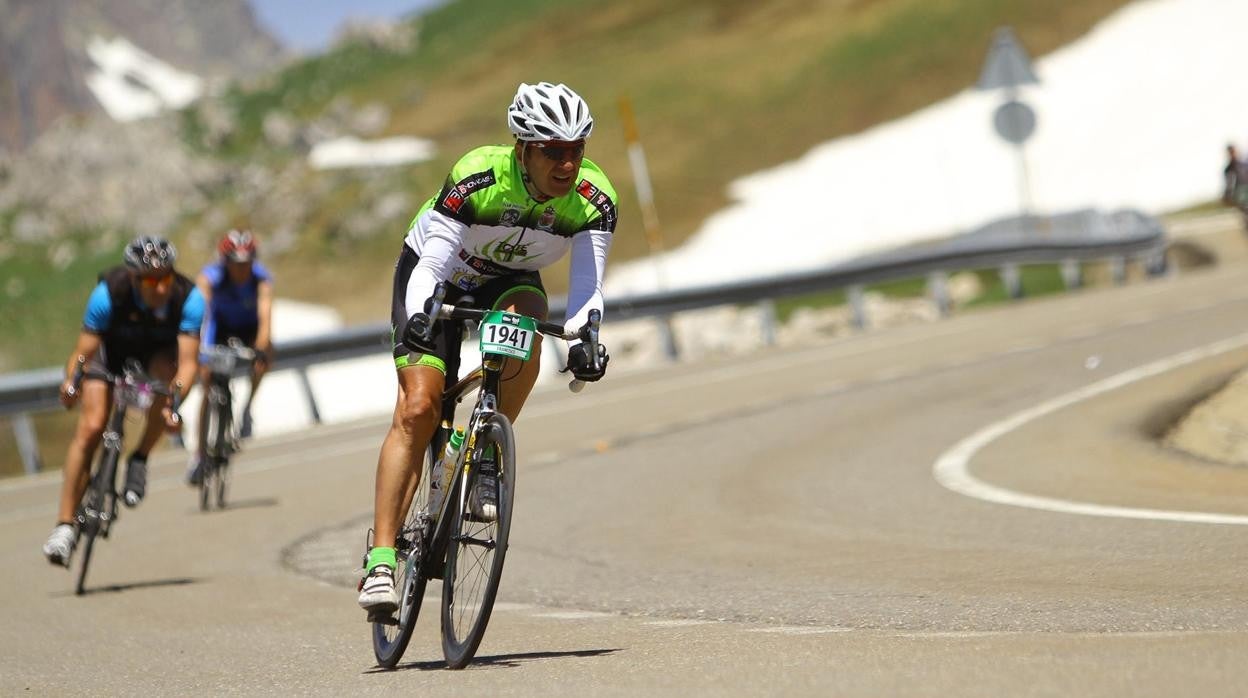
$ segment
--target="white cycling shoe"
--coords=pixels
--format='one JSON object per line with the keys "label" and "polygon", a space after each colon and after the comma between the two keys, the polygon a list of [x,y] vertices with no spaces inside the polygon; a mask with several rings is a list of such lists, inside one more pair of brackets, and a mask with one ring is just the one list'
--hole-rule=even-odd
{"label": "white cycling shoe", "polygon": [[478,476],[473,492],[469,496],[469,509],[473,519],[477,521],[486,523],[495,521],[497,517],[497,479],[495,475],[489,472],[481,472]]}
{"label": "white cycling shoe", "polygon": [[71,557],[77,542],[77,532],[76,527],[70,524],[61,523],[56,526],[42,548],[43,553],[52,564],[69,567]]}
{"label": "white cycling shoe", "polygon": [[370,614],[386,614],[394,612],[398,607],[398,599],[395,586],[393,571],[388,565],[378,565],[361,581],[360,594],[358,600],[359,605]]}

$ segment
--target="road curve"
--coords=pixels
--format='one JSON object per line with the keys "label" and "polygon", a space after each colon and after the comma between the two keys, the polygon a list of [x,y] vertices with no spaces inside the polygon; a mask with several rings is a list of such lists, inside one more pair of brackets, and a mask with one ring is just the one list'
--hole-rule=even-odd
{"label": "road curve", "polygon": [[[0,483],[1,692],[344,694],[403,689],[430,694],[556,694],[1119,695],[1236,695],[1247,678],[1248,596],[1242,584],[1248,527],[1083,515],[973,498],[940,485],[932,468],[963,440],[997,423],[1106,379],[1248,333],[1248,277],[1241,266],[979,311],[941,321],[760,354],[614,375],[579,397],[555,390],[537,395],[518,425],[522,466],[514,527],[498,610],[471,671],[443,672],[432,613],[423,618],[399,671],[377,672],[352,589],[371,506],[372,470],[384,425],[371,421],[252,444],[238,463],[233,509],[200,515],[172,456],[156,463],[152,494],[139,510],[125,511],[112,539],[99,546],[88,596],[72,597],[70,576],[43,563],[38,548],[51,525],[57,480],[48,476]],[[1121,508],[1248,517],[1248,473],[1163,451],[1152,437],[1164,423],[1248,361],[1248,349],[1233,347],[1035,414],[967,453],[962,469],[977,482],[1024,496]]]}

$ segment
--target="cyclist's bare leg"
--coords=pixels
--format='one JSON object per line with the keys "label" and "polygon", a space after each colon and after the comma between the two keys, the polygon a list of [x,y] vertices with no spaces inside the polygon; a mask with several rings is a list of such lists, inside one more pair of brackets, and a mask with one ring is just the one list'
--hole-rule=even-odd
{"label": "cyclist's bare leg", "polygon": [[440,418],[441,398],[445,383],[444,375],[437,368],[415,365],[398,370],[399,387],[392,423],[381,447],[376,475],[375,498],[374,547],[392,547],[406,507],[410,506],[411,494],[419,483],[420,464]]}
{"label": "cyclist's bare leg", "polygon": [[[503,369],[500,401],[500,409],[511,421],[515,422],[533,387],[540,373],[541,342],[543,337],[539,334],[534,341],[532,359],[527,362],[509,359]],[[502,300],[502,309],[545,320],[548,312],[547,300],[539,294],[527,291],[519,291],[506,295]]]}
{"label": "cyclist's bare leg", "polygon": [[63,470],[62,489],[58,513],[58,521],[63,522],[73,521],[79,504],[86,489],[90,475],[89,463],[100,442],[106,426],[111,399],[111,385],[101,380],[85,379],[81,385],[80,414],[77,426],[69,445]]}
{"label": "cyclist's bare leg", "polygon": [[[145,457],[149,454],[165,431],[165,423],[162,414],[162,410],[165,406],[164,398],[157,398],[149,408],[146,417],[145,429],[137,447],[135,453]],[[149,374],[156,380],[170,384],[174,379],[176,372],[176,361],[166,356],[157,355],[151,359],[147,368]]]}

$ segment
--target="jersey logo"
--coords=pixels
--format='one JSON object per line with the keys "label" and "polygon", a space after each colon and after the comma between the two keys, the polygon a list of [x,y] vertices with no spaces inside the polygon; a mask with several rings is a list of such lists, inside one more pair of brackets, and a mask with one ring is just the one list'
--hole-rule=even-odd
{"label": "jersey logo", "polygon": [[577,192],[599,211],[601,215],[599,225],[594,226],[609,232],[614,230],[617,213],[615,205],[608,194],[602,191],[584,178],[577,187]]}
{"label": "jersey logo", "polygon": [[513,226],[517,224],[522,214],[520,207],[508,206],[501,215],[499,223],[503,226]]}
{"label": "jersey logo", "polygon": [[464,197],[455,189],[448,190],[448,192],[443,201],[443,205],[447,208],[456,213],[459,212],[464,202]]}
{"label": "jersey logo", "polygon": [[442,201],[442,205],[454,213],[459,213],[463,205],[469,196],[475,192],[493,185],[497,182],[492,170],[487,170],[469,175],[452,186],[447,188],[447,192]]}
{"label": "jersey logo", "polygon": [[553,207],[548,206],[544,211],[537,221],[536,228],[548,232],[552,232],[556,216],[556,213]]}

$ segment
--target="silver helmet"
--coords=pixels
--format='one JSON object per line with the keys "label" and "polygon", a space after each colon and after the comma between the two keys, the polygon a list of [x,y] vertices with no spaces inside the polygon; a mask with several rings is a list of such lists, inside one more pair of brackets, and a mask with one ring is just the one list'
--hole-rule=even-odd
{"label": "silver helmet", "polygon": [[153,236],[139,236],[129,243],[126,247],[123,255],[126,266],[140,273],[159,272],[173,270],[177,255],[176,248],[167,240],[161,237]]}
{"label": "silver helmet", "polygon": [[541,82],[535,85],[521,83],[512,104],[508,107],[508,125],[515,137],[522,141],[545,141],[550,140],[575,141],[588,138],[593,128],[593,120],[586,101],[565,85]]}

